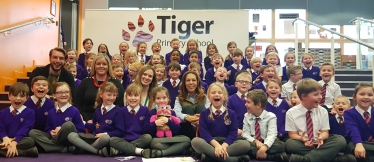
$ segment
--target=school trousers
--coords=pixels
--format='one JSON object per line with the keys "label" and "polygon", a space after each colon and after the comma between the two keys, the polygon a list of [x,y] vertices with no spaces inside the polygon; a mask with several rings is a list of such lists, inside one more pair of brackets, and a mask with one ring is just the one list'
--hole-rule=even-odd
{"label": "school trousers", "polygon": [[71,132],[76,132],[76,130],[75,126],[72,122],[68,121],[70,122],[65,122],[61,127],[60,131],[54,136],[53,137],[49,134],[45,132],[35,129],[30,130],[29,135],[33,140],[34,138],[35,143],[40,147],[46,152],[62,152],[65,147],[72,146],[67,137]]}
{"label": "school trousers", "polygon": [[[33,147],[35,146],[35,143],[33,139],[29,137],[23,137],[17,144],[16,146],[19,156],[23,156],[23,151]],[[0,155],[5,157],[7,153],[7,149],[0,149]],[[1,138],[0,141],[1,144],[3,142]]]}
{"label": "school trousers", "polygon": [[151,142],[151,149],[154,149],[159,150],[162,152],[162,156],[178,155],[182,154],[188,150],[187,148],[190,146],[190,141],[191,141],[188,137],[183,135],[181,135],[177,136],[160,138],[153,138]]}
{"label": "school trousers", "polygon": [[[365,148],[366,154],[366,158],[364,158],[368,161],[374,161],[374,142],[362,142],[363,146]],[[354,156],[354,150],[356,146],[352,143],[354,142],[349,142],[346,150],[346,154],[353,154]]]}
{"label": "school trousers", "polygon": [[[285,143],[277,138],[269,149],[266,151],[267,155],[266,160],[274,160],[274,155],[285,152]],[[255,143],[251,142],[249,142],[251,146],[251,147],[247,154],[251,157],[251,158],[256,159],[256,154],[257,156],[258,149]]]}
{"label": "school trousers", "polygon": [[[250,149],[250,143],[242,138],[240,138],[235,141],[230,145],[228,146],[226,150],[229,155],[225,161],[223,158],[219,158],[215,156],[215,149],[211,144],[207,142],[203,139],[199,137],[195,137],[191,142],[191,144],[193,148],[196,152],[200,154],[203,153],[210,157],[212,159],[218,161],[226,162],[233,161],[238,161],[239,157],[247,153]],[[224,142],[226,138],[222,137],[212,137],[220,144],[224,143]]]}
{"label": "school trousers", "polygon": [[135,149],[138,148],[147,148],[149,145],[152,139],[152,136],[148,134],[144,134],[139,138],[137,139],[132,141],[128,141],[123,138],[119,137],[111,137],[109,143],[110,146],[118,150],[122,153],[126,155],[134,155],[135,153]]}
{"label": "school trousers", "polygon": [[310,161],[311,162],[332,161],[333,161],[339,152],[346,147],[346,142],[344,138],[340,135],[330,135],[328,139],[324,140],[324,141],[323,145],[318,148],[310,147],[306,147],[303,142],[294,139],[290,139],[286,141],[286,148],[289,153],[301,155],[307,157]]}

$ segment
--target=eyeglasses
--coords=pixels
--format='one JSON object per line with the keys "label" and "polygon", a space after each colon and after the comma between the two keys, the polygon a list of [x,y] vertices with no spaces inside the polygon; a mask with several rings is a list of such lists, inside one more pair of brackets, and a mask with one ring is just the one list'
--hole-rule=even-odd
{"label": "eyeglasses", "polygon": [[240,83],[241,84],[245,84],[243,85],[247,84],[251,84],[251,82],[249,81],[239,80],[235,81]]}
{"label": "eyeglasses", "polygon": [[71,94],[70,93],[70,91],[66,91],[62,92],[61,91],[59,92],[55,92],[56,94],[60,96],[65,95]]}

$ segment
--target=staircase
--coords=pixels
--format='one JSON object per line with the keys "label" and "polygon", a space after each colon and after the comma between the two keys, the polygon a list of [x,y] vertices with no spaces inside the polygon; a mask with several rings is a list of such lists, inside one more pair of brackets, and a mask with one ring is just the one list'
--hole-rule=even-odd
{"label": "staircase", "polygon": [[21,82],[27,84],[27,83],[31,74],[30,70],[31,71],[36,67],[35,65],[35,61],[33,61],[33,66],[28,66],[24,65],[23,70],[24,72],[13,71],[14,75],[13,78],[15,79],[9,78],[0,77],[1,82],[1,86],[3,86],[2,89],[4,87],[3,92],[0,91],[0,111],[10,106],[10,102],[8,98],[9,90],[10,86],[15,82]]}
{"label": "staircase", "polygon": [[352,98],[355,88],[359,83],[364,82],[373,83],[372,72],[372,70],[351,69],[350,69],[339,69],[335,70],[335,81],[340,87],[343,95],[347,97],[351,100],[351,104],[353,107],[353,101],[352,103],[353,98]]}

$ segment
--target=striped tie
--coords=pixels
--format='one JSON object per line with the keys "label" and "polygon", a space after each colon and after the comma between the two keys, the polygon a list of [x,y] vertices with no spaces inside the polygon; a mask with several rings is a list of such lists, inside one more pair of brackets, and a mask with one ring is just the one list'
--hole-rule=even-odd
{"label": "striped tie", "polygon": [[[366,111],[362,114],[364,115],[364,119],[365,121],[368,126],[369,127],[370,127],[369,122],[370,124],[371,118],[369,117],[369,113]],[[371,137],[370,135],[367,141],[370,142],[374,142],[372,135]]]}
{"label": "striped tie", "polygon": [[16,116],[18,112],[17,110],[13,110],[12,113],[15,117]]}
{"label": "striped tie", "polygon": [[240,71],[240,66],[238,64],[236,70],[239,71]]}
{"label": "striped tie", "polygon": [[243,93],[241,96],[241,100],[245,100],[245,95]]}
{"label": "striped tie", "polygon": [[107,109],[104,107],[103,106],[102,111],[103,115],[107,113]]}
{"label": "striped tie", "polygon": [[297,90],[296,89],[296,84],[293,84],[293,91]]}
{"label": "striped tie", "polygon": [[314,140],[313,128],[313,124],[311,116],[311,112],[313,111],[307,111],[306,115],[307,131],[308,139],[310,140]]}
{"label": "striped tie", "polygon": [[38,100],[36,103],[36,107],[39,108],[41,107],[41,103],[42,101],[43,100],[39,99]]}
{"label": "striped tie", "polygon": [[338,118],[339,120],[339,124],[343,124],[344,122],[344,121],[343,117],[339,116]]}
{"label": "striped tie", "polygon": [[255,127],[255,139],[259,141],[262,141],[260,128],[259,121],[258,123],[259,118],[256,118]]}
{"label": "striped tie", "polygon": [[173,88],[177,87],[176,86],[176,81],[174,80],[172,84]]}
{"label": "striped tie", "polygon": [[320,100],[320,104],[321,106],[325,104],[326,89],[326,88],[328,84],[324,84],[323,88],[322,89],[321,96],[322,94],[322,99]]}
{"label": "striped tie", "polygon": [[218,118],[221,114],[221,110],[216,110],[215,113]]}
{"label": "striped tie", "polygon": [[134,116],[135,116],[135,110],[133,109],[129,112]]}
{"label": "striped tie", "polygon": [[63,110],[59,109],[58,108],[57,113],[62,113],[62,111]]}
{"label": "striped tie", "polygon": [[272,102],[274,107],[277,107],[277,100],[274,99]]}

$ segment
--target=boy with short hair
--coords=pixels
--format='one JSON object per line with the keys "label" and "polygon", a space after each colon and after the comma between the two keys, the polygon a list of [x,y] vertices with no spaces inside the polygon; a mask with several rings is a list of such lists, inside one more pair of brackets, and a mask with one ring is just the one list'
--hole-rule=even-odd
{"label": "boy with short hair", "polygon": [[275,71],[272,65],[264,65],[266,66],[262,66],[260,70],[260,78],[261,76],[263,80],[257,84],[253,86],[252,85],[252,90],[255,89],[260,89],[264,91],[265,92],[266,92],[266,88],[267,82],[271,79],[273,79],[275,75]]}
{"label": "boy with short hair", "polygon": [[162,86],[166,88],[168,90],[170,98],[170,105],[173,109],[174,108],[175,100],[178,95],[179,90],[180,78],[179,80],[181,73],[181,66],[176,62],[171,62],[168,67],[168,74],[170,78],[166,81],[164,82]]}
{"label": "boy with short hair", "polygon": [[[200,59],[199,52],[195,50],[194,51],[190,51],[189,56],[189,62],[187,66],[191,64],[191,63],[195,63],[199,64],[200,68],[199,71],[200,69],[200,73],[198,74],[201,80],[203,80],[204,74],[203,69],[199,63],[199,62],[201,58]],[[183,69],[181,73],[181,77],[190,69],[186,68],[184,69]]]}
{"label": "boy with short hair", "polygon": [[[194,72],[200,76],[201,74],[201,67],[198,63],[194,62],[193,62],[189,64],[188,67],[188,71]],[[204,90],[204,93],[207,93],[208,85],[208,84],[201,80],[203,79],[201,78],[200,77],[201,81],[201,85]]]}
{"label": "boy with short hair", "polygon": [[336,113],[334,116],[330,116],[329,122],[330,124],[330,129],[329,133],[332,134],[336,134],[344,136],[346,135],[346,131],[344,121],[344,112],[349,109],[350,109],[350,101],[347,97],[340,95],[341,96],[336,97],[333,105],[333,109],[334,109]]}
{"label": "boy with short hair", "polygon": [[[46,97],[46,95],[49,90],[49,86],[47,78],[43,76],[37,76],[32,79],[31,84],[31,91],[32,91],[34,95],[30,96],[24,104],[25,106],[34,110],[35,116],[35,123],[32,129],[36,129],[41,131],[45,131],[46,121],[47,123],[48,112],[49,110],[54,108],[54,102],[50,99]],[[73,67],[75,67],[74,64]]]}
{"label": "boy with short hair", "polygon": [[242,133],[243,125],[243,121],[244,115],[247,111],[244,104],[245,104],[246,97],[245,97],[247,94],[252,85],[251,84],[252,80],[251,75],[247,72],[246,71],[237,75],[235,83],[235,87],[238,89],[236,93],[236,94],[231,95],[228,99],[227,108],[231,109],[236,113],[238,122],[238,135],[240,136]]}
{"label": "boy with short hair", "polygon": [[227,79],[227,73],[228,73],[225,67],[219,67],[215,73],[214,76],[216,78],[216,82],[220,83],[224,85],[228,93],[228,96],[230,96],[236,93],[237,92],[237,88],[235,86],[231,86],[226,83],[224,83]]}
{"label": "boy with short hair", "polygon": [[215,73],[220,66],[221,68],[224,61],[223,58],[220,54],[217,53],[212,56],[211,64],[213,65],[213,68],[208,69],[206,72],[205,78],[205,82],[209,85],[215,82],[216,81],[215,74]]}
{"label": "boy with short hair", "polygon": [[262,65],[262,59],[258,57],[253,57],[255,58],[252,58],[250,62],[251,66],[251,68],[249,69],[247,69],[250,73],[252,76],[252,80],[253,80],[252,84],[255,85],[261,82],[262,80],[260,73],[260,72]]}
{"label": "boy with short hair", "polygon": [[322,94],[321,92],[322,98],[320,104],[321,106],[326,108],[327,107],[328,112],[332,111],[332,106],[336,97],[341,95],[341,91],[340,86],[330,79],[334,76],[334,65],[330,63],[323,63],[320,68],[321,68],[320,73],[322,80],[318,81],[318,82],[322,87]]}
{"label": "boy with short hair", "polygon": [[77,79],[77,66],[75,66],[72,64],[66,64],[64,68],[72,74],[74,78],[75,82],[75,88],[78,88],[79,84],[80,86],[81,80],[79,79]]}
{"label": "boy with short hair", "polygon": [[266,60],[267,64],[273,66],[275,70],[275,75],[276,79],[280,80],[281,82],[282,78],[282,74],[283,75],[282,71],[282,67],[278,65],[279,61],[279,57],[277,53],[275,52],[271,52],[266,55]]}
{"label": "boy with short hair", "polygon": [[124,72],[123,65],[119,64],[113,64],[112,67],[113,74],[116,79],[119,80],[124,89],[126,89],[127,85],[127,81],[125,81],[123,80],[124,76]]}
{"label": "boy with short hair", "polygon": [[285,143],[277,139],[277,126],[276,122],[277,118],[274,114],[265,110],[265,106],[267,102],[267,97],[264,91],[258,90],[254,90],[247,93],[245,105],[247,109],[247,112],[244,117],[243,132],[243,137],[247,139],[251,144],[251,148],[249,152],[248,150],[248,155],[252,158],[268,160],[273,160],[281,162],[288,162],[288,158],[285,152]]}
{"label": "boy with short hair", "polygon": [[29,94],[29,89],[27,85],[21,82],[17,82],[10,86],[8,97],[11,103],[11,106],[1,111],[0,112],[0,145],[2,149],[0,149],[0,155],[9,158],[17,156],[38,157],[38,151],[36,147],[33,139],[27,136],[29,131],[34,127],[35,119],[35,114],[33,110],[23,105],[25,102]]}
{"label": "boy with short hair", "polygon": [[232,57],[232,59],[234,63],[230,66],[227,67],[227,70],[231,72],[231,73],[227,82],[230,85],[234,85],[235,80],[235,76],[236,72],[238,72],[242,70],[245,70],[245,68],[241,63],[241,62],[243,58],[243,53],[240,49],[236,48],[233,52]]}
{"label": "boy with short hair", "polygon": [[[178,38],[173,38],[170,42],[170,46],[172,49],[173,50],[179,50],[180,46],[180,42]],[[168,66],[171,62],[170,60],[171,52],[170,52],[165,55],[166,65]],[[183,56],[181,53],[180,56],[179,64],[184,64],[183,57]]]}
{"label": "boy with short hair", "polygon": [[287,111],[286,116],[286,129],[290,138],[290,139],[286,141],[286,148],[288,152],[292,153],[290,161],[305,162],[337,161],[355,161],[355,158],[351,155],[335,156],[346,147],[346,141],[341,135],[329,135],[329,128],[330,130],[328,115],[327,111],[319,106],[319,102],[321,99],[320,95],[322,86],[312,79],[303,79],[297,85],[297,93],[302,103]]}
{"label": "boy with short hair", "polygon": [[289,66],[287,69],[286,73],[288,78],[289,78],[288,82],[282,85],[282,89],[281,98],[285,99],[291,106],[291,101],[290,103],[291,97],[291,93],[297,89],[296,85],[298,84],[296,83],[302,79],[302,67],[300,66]]}

